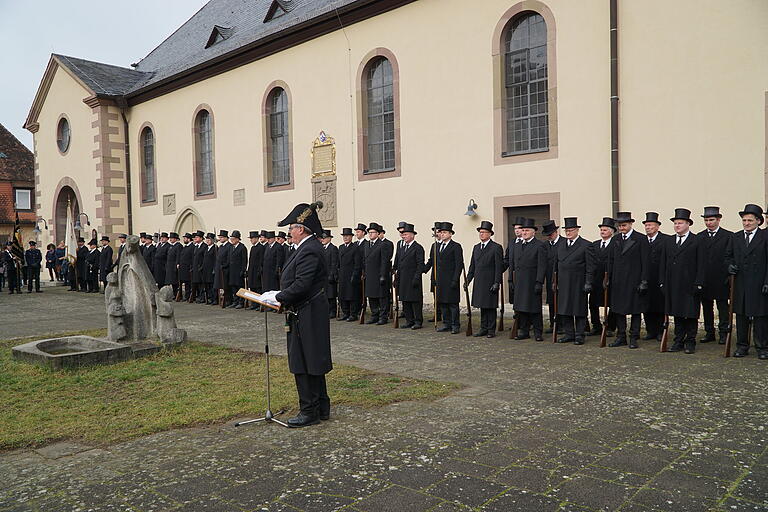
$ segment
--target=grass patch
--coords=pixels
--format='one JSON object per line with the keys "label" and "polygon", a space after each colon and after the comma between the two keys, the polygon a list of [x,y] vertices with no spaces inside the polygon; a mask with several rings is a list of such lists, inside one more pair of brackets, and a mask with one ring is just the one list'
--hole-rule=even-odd
{"label": "grass patch", "polygon": [[[113,365],[88,367],[75,370],[54,371],[12,360],[11,347],[25,342],[52,336],[0,341],[0,450],[39,445],[65,439],[78,440],[91,444],[108,444],[169,429],[220,422],[237,417],[261,415],[267,407],[264,385],[265,359],[262,355],[192,341],[179,349]],[[337,365],[327,378],[332,403],[371,407],[407,400],[428,400],[445,396],[460,386],[454,384],[380,374],[351,366]],[[297,400],[293,375],[289,373],[285,357],[271,356],[272,410],[295,409]],[[76,335],[105,336],[105,329],[63,334]]]}

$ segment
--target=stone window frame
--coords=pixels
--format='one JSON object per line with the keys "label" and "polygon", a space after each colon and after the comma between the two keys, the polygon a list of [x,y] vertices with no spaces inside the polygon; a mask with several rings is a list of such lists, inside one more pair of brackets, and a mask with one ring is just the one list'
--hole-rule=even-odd
{"label": "stone window frame", "polygon": [[[157,166],[157,137],[155,127],[149,122],[144,122],[140,127],[138,131],[138,142],[137,146],[139,155],[140,200],[140,207],[158,205]],[[146,129],[149,129],[152,133],[153,138],[154,192],[154,200],[149,201],[145,199],[147,195],[147,191],[145,187],[145,165],[143,141],[143,136]]]}
{"label": "stone window frame", "polygon": [[[31,212],[35,211],[35,191],[34,187],[28,186],[13,186],[12,189],[14,205],[14,210],[22,212]],[[30,208],[19,208],[17,200],[17,191],[21,191],[21,190],[29,192],[29,200]]]}
{"label": "stone window frame", "polygon": [[[558,131],[557,92],[556,31],[555,18],[547,5],[539,0],[525,0],[510,7],[502,16],[495,27],[492,38],[493,97],[494,159],[495,166],[558,158],[559,150]],[[526,13],[536,13],[543,17],[547,30],[547,73],[549,150],[509,155],[505,155],[506,147],[505,99],[505,61],[504,42],[507,30],[516,18]]]}
{"label": "stone window frame", "polygon": [[[356,78],[356,96],[357,102],[356,117],[357,123],[358,181],[365,181],[398,177],[402,176],[400,113],[400,82],[399,63],[393,52],[386,48],[380,47],[372,50],[363,57],[358,68]],[[371,64],[380,58],[385,58],[389,61],[392,68],[393,85],[394,130],[395,142],[395,166],[393,170],[369,173],[365,173],[368,159],[367,92],[367,75]]]}
{"label": "stone window frame", "polygon": [[[61,113],[58,118],[56,122],[55,129],[55,136],[56,146],[58,151],[61,156],[66,156],[72,144],[72,124],[68,117],[65,113]],[[63,151],[59,144],[59,131],[62,120],[66,121],[67,125],[69,129],[69,137],[68,142],[66,147]]]}
{"label": "stone window frame", "polygon": [[[215,150],[215,118],[212,107],[204,103],[197,106],[193,113],[191,127],[193,143],[192,147],[193,151],[193,183],[194,187],[193,194],[193,200],[200,200],[215,199],[217,195],[216,165]],[[197,128],[197,121],[199,113],[204,110],[209,114],[211,130],[211,154],[212,192],[205,194],[199,194],[198,172],[199,160],[199,142]]]}
{"label": "stone window frame", "polygon": [[[281,80],[275,80],[266,87],[261,106],[262,117],[263,179],[263,188],[264,192],[273,192],[291,190],[295,189],[294,162],[293,129],[293,122],[292,93],[287,83]],[[270,123],[271,105],[270,105],[272,94],[278,87],[286,93],[288,106],[288,143],[289,165],[289,182],[285,184],[275,185],[269,186],[269,178],[271,171],[271,127]]]}

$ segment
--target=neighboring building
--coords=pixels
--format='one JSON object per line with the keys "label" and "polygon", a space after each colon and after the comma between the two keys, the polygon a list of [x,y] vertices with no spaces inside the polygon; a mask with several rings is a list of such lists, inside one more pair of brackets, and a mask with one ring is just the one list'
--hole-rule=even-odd
{"label": "neighboring building", "polygon": [[25,244],[30,239],[35,239],[34,227],[36,223],[35,202],[35,161],[33,153],[25,146],[0,123],[0,242],[3,244],[10,239],[15,227],[16,211],[20,220],[22,239]]}
{"label": "neighboring building", "polygon": [[[506,242],[511,219],[520,214],[542,220],[577,215],[588,239],[596,237],[596,223],[617,209],[633,211],[638,222],[649,209],[669,218],[675,207],[688,207],[698,216],[705,205],[720,205],[728,228],[740,225],[737,213],[747,201],[766,205],[768,93],[768,3],[764,0],[580,0],[212,0],[131,69],[53,54],[24,127],[34,133],[38,169],[37,205],[50,228],[48,238],[63,238],[67,201],[89,216],[93,229],[113,237],[118,232],[272,228],[296,202],[324,199],[323,222],[332,228],[376,221],[393,230],[400,219],[415,223],[422,242],[428,242],[430,227],[435,220],[451,220],[468,257],[481,218],[495,222],[497,241]],[[479,205],[473,218],[463,215],[471,198]]]}

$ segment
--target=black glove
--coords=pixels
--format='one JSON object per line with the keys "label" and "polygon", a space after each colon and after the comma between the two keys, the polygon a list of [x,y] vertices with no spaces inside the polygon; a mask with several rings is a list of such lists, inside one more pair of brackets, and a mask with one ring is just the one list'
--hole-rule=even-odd
{"label": "black glove", "polygon": [[768,295],[768,284],[765,284],[762,286],[761,293],[764,295]]}
{"label": "black glove", "polygon": [[590,283],[585,283],[584,288],[583,288],[585,293],[591,293],[592,291],[592,284]]}
{"label": "black glove", "polygon": [[543,287],[542,283],[537,282],[534,287],[534,291],[536,294],[540,294],[542,291]]}
{"label": "black glove", "polygon": [[490,292],[493,293],[494,293],[498,292],[500,288],[500,284],[498,283],[493,283],[490,288]]}
{"label": "black glove", "polygon": [[647,281],[643,280],[638,286],[637,290],[640,295],[643,295],[647,293],[648,289],[648,285]]}
{"label": "black glove", "polygon": [[729,266],[728,264],[728,273],[731,275],[735,275],[738,273],[739,269],[739,267],[738,266],[734,264],[730,264]]}
{"label": "black glove", "polygon": [[379,282],[382,286],[386,284],[386,277],[382,276],[379,278]]}

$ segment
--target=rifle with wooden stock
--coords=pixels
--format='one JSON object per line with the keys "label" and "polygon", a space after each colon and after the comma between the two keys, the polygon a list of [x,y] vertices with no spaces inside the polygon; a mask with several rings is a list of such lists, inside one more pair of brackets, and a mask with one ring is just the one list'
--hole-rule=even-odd
{"label": "rifle with wooden stock", "polygon": [[[513,321],[511,331],[510,329],[509,339],[514,339],[517,337],[517,333],[519,326],[519,321],[518,314],[514,310],[513,306]],[[511,274],[511,278],[509,282],[513,284],[509,288],[510,300],[513,304],[514,300],[514,271],[510,270]]]}
{"label": "rifle with wooden stock", "polygon": [[469,284],[467,281],[466,269],[462,268],[463,275],[464,281],[464,289],[466,301],[467,311],[467,316],[468,318],[467,323],[466,336],[473,336],[472,319],[472,311],[470,298],[469,293]]}
{"label": "rifle with wooden stock", "polygon": [[394,307],[392,315],[393,317],[393,324],[395,329],[399,329],[399,310],[398,293],[397,295],[398,287],[397,281],[398,277],[398,273],[396,271],[393,276],[392,283],[392,287],[391,291],[392,293],[393,307]]}
{"label": "rifle with wooden stock", "polygon": [[[219,305],[221,308],[225,308],[225,304],[224,289],[220,287],[218,290],[218,299]],[[223,287],[224,278],[223,280],[223,272],[220,268],[219,273],[220,283]]]}
{"label": "rifle with wooden stock", "polygon": [[365,275],[361,273],[361,310],[359,324],[364,326],[365,322],[366,305],[365,286]]}
{"label": "rifle with wooden stock", "polygon": [[729,275],[729,299],[728,320],[729,320],[727,333],[725,343],[723,356],[727,358],[731,356],[732,339],[733,329],[733,317],[734,313],[733,308],[735,275]]}
{"label": "rifle with wooden stock", "polygon": [[558,272],[554,271],[552,278],[553,304],[552,332],[552,342],[555,343],[557,342],[557,335],[558,327],[557,323],[558,309]]}
{"label": "rifle with wooden stock", "polygon": [[670,323],[668,314],[665,314],[664,317],[663,331],[660,343],[660,347],[659,352],[668,352],[668,339]]}
{"label": "rifle with wooden stock", "polygon": [[176,268],[177,295],[176,293],[175,300],[177,302],[181,302],[183,297],[182,286],[181,282],[179,280],[179,276],[178,265]]}
{"label": "rifle with wooden stock", "polygon": [[603,321],[600,340],[599,347],[601,348],[605,348],[607,343],[607,332],[609,315],[608,314],[608,273],[607,270],[604,274],[603,285],[603,306],[604,310]]}
{"label": "rifle with wooden stock", "polygon": [[500,312],[497,325],[497,332],[504,332],[504,324],[505,302],[504,298],[503,277],[502,273],[502,278],[500,282],[500,291],[499,296],[501,300],[500,308]]}

